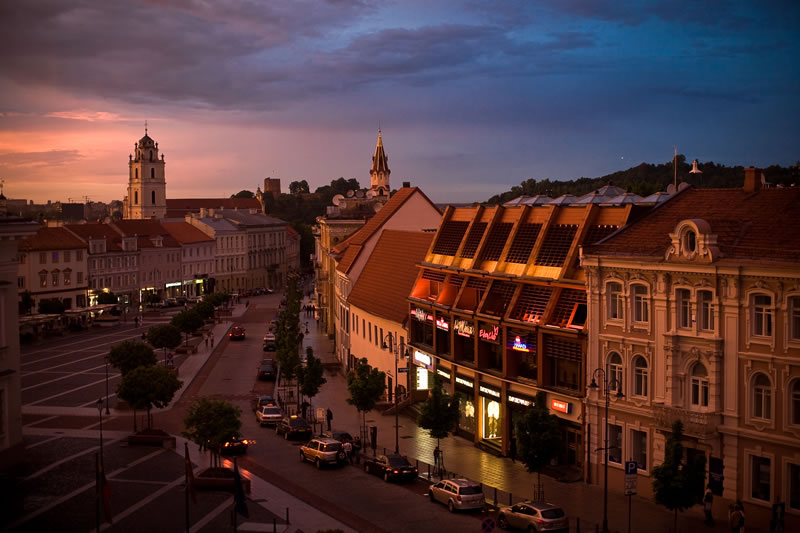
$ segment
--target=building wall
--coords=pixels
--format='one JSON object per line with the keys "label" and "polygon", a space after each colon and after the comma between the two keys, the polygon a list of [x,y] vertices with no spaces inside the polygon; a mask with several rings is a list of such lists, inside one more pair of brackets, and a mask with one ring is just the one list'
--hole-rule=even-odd
{"label": "building wall", "polygon": [[[406,332],[402,324],[383,318],[352,305],[350,309],[351,317],[349,323],[350,353],[353,359],[367,358],[370,365],[385,373],[387,377],[387,390],[393,390],[394,383],[404,388],[400,390],[408,390],[408,373],[397,373],[400,377],[398,382],[395,376],[395,354],[389,347],[388,334],[392,335],[392,345],[398,352],[397,362],[398,368],[406,368],[407,362],[400,352],[399,346],[402,341],[404,347],[407,340]],[[387,348],[383,348],[383,343],[387,343]],[[392,381],[390,387],[389,377]]]}
{"label": "building wall", "polygon": [[67,250],[59,249],[37,250],[21,252],[18,273],[19,279],[16,284],[19,294],[29,290],[34,301],[33,311],[42,299],[58,299],[69,302],[68,308],[82,307],[87,305],[86,295],[88,284],[88,248]]}

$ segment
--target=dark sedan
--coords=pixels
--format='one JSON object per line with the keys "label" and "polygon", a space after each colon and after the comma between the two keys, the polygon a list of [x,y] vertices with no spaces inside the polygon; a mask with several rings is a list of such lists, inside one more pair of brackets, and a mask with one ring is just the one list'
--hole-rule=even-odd
{"label": "dark sedan", "polygon": [[406,457],[399,455],[391,454],[389,455],[381,455],[374,457],[366,457],[364,465],[365,472],[376,475],[382,476],[386,482],[393,479],[404,480],[412,480],[418,476],[418,469],[409,463]]}
{"label": "dark sedan", "polygon": [[273,360],[264,360],[261,364],[258,371],[258,380],[274,380],[276,376],[275,371],[275,366]]}
{"label": "dark sedan", "polygon": [[240,436],[235,435],[223,443],[220,449],[220,454],[225,455],[242,454],[246,453],[248,446],[255,443],[255,440],[246,439]]}
{"label": "dark sedan", "polygon": [[296,415],[292,415],[284,418],[276,426],[276,435],[283,435],[286,440],[299,436],[305,438],[310,439],[312,434],[312,429],[305,419]]}
{"label": "dark sedan", "polygon": [[245,330],[238,326],[234,326],[229,333],[230,340],[245,340]]}

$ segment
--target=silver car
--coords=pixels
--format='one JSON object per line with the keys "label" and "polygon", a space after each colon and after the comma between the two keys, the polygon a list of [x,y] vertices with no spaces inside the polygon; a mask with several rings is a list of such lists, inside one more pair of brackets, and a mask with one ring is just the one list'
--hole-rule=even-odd
{"label": "silver car", "polygon": [[431,502],[439,502],[447,505],[451,513],[456,510],[473,509],[482,509],[485,503],[483,491],[480,485],[466,479],[454,479],[450,480],[443,480],[431,486],[429,490],[429,495]]}
{"label": "silver car", "polygon": [[499,508],[498,524],[501,529],[513,528],[525,530],[530,533],[541,532],[569,531],[569,522],[562,508],[543,502],[534,502],[526,501],[511,506]]}

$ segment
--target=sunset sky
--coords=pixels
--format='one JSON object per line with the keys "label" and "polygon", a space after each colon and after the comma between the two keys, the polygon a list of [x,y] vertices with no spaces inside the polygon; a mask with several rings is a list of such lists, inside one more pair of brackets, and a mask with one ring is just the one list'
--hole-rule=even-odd
{"label": "sunset sky", "polygon": [[313,189],[341,176],[368,184],[370,162],[380,124],[395,187],[409,180],[438,202],[483,200],[525,179],[594,177],[647,162],[659,163],[671,159],[673,144],[688,158],[734,165],[794,164],[800,157],[800,7],[797,1],[535,0],[528,1],[194,0],[7,0],[0,3],[0,169],[6,196],[40,202],[84,198],[107,202],[125,195],[128,156],[148,120],[149,132],[166,156],[167,197],[228,196],[243,189],[254,190],[268,176],[281,178],[285,191],[290,181],[305,178]]}

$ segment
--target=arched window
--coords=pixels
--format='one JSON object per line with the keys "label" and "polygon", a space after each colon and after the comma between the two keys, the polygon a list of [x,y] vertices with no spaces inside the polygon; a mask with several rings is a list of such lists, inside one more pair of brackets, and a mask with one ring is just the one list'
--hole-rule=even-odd
{"label": "arched window", "polygon": [[150,172],[151,179],[155,179],[155,169],[151,167]]}
{"label": "arched window", "polygon": [[772,324],[773,320],[772,309],[772,300],[771,296],[764,294],[753,294],[751,297],[751,331],[753,336],[772,336]]}
{"label": "arched window", "polygon": [[615,282],[607,283],[607,315],[608,319],[622,320],[623,316],[623,305],[622,284]]}
{"label": "arched window", "polygon": [[800,425],[800,379],[795,379],[792,383],[790,388],[791,400],[791,418],[790,422],[794,425]]}
{"label": "arched window", "polygon": [[154,206],[156,202],[156,195],[155,191],[151,191],[151,202]]}
{"label": "arched window", "polygon": [[137,205],[138,205],[138,191],[135,191],[134,194],[134,204]]}
{"label": "arched window", "polygon": [[649,321],[649,313],[648,288],[644,285],[636,284],[632,286],[632,291],[633,321],[636,322],[645,323]]}
{"label": "arched window", "polygon": [[136,168],[135,171],[135,179],[137,179],[138,181],[139,175],[138,168]]}
{"label": "arched window", "polygon": [[696,363],[693,367],[691,372],[690,397],[691,405],[695,407],[708,407],[709,401],[709,386],[708,373],[704,365],[700,363]]}
{"label": "arched window", "polygon": [[768,377],[762,373],[758,373],[753,377],[752,417],[762,419],[771,419],[771,383]]}
{"label": "arched window", "polygon": [[648,397],[648,366],[647,362],[643,356],[637,355],[633,361],[633,374],[634,388],[633,392],[634,396],[644,397]]}
{"label": "arched window", "polygon": [[608,357],[606,373],[608,381],[612,389],[616,389],[620,388],[622,381],[622,360],[620,355],[613,351]]}

